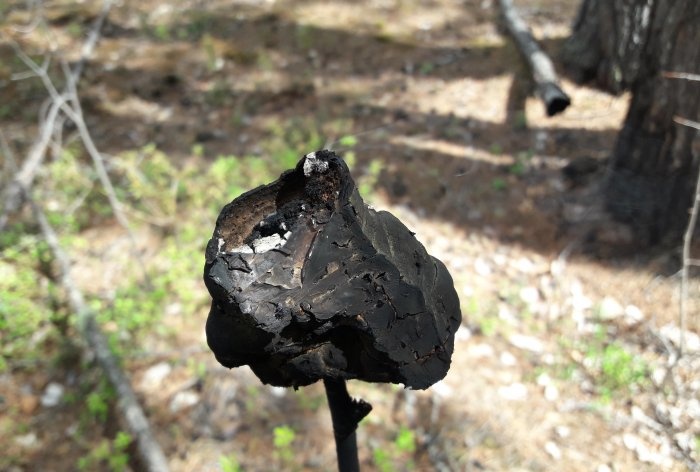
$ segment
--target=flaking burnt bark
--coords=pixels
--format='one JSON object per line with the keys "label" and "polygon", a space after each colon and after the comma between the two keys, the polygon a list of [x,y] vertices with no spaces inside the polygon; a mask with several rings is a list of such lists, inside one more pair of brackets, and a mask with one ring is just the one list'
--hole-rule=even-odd
{"label": "flaking burnt bark", "polygon": [[207,247],[204,279],[213,300],[206,328],[208,342],[220,363],[229,368],[248,364],[263,382],[280,386],[302,386],[324,378],[400,383],[423,390],[445,376],[449,368],[455,333],[461,321],[459,302],[446,266],[428,254],[411,232],[393,215],[368,208],[359,195],[345,163],[331,151],[320,151],[304,156],[295,169],[283,173],[277,181],[245,193],[224,207]]}

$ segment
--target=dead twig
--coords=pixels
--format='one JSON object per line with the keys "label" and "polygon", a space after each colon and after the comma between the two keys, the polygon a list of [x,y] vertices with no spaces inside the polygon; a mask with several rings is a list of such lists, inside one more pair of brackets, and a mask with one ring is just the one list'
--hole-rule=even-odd
{"label": "dead twig", "polygon": [[674,116],[673,120],[677,123],[698,130],[700,130],[700,122],[693,121],[688,119],[677,116]]}
{"label": "dead twig", "polygon": [[81,74],[86,54],[91,54],[96,44],[100,29],[111,6],[112,1],[106,0],[103,6],[102,14],[99,15],[83,50],[83,54],[77,66],[72,70],[65,62],[61,62],[66,81],[64,92],[60,94],[48,74],[49,60],[40,66],[25,53],[17,43],[9,41],[21,61],[41,80],[51,99],[48,119],[43,122],[41,137],[37,145],[32,148],[35,152],[31,154],[18,177],[9,187],[5,211],[0,218],[0,230],[5,226],[9,213],[21,204],[21,193],[18,188],[29,188],[35,174],[44,158],[53,134],[61,132],[55,127],[63,122],[58,113],[60,111],[75,124],[86,151],[91,158],[98,177],[118,223],[126,230],[135,255],[145,280],[149,283],[145,264],[137,253],[137,241],[122,205],[117,196],[104,164],[104,160],[93,140],[85,121],[77,90],[77,82]]}
{"label": "dead twig", "polygon": [[33,10],[37,13],[32,16],[31,21],[24,26],[14,26],[13,30],[20,33],[26,34],[30,33],[38,27],[41,23],[41,16],[39,13],[43,7],[43,3],[39,0],[27,0],[27,5],[28,9]]}
{"label": "dead twig", "polygon": [[559,86],[559,80],[552,62],[539,46],[528,27],[513,4],[512,0],[499,0],[500,8],[508,30],[526,61],[531,71],[539,96],[544,103],[548,116],[553,116],[565,110],[571,103],[570,97]]}
{"label": "dead twig", "polygon": [[[684,349],[685,332],[687,320],[688,282],[689,274],[689,268],[694,261],[691,257],[690,253],[692,238],[696,227],[700,205],[700,170],[697,177],[693,203],[690,213],[690,216],[683,240],[681,279],[680,307],[679,322],[680,328],[678,353],[677,360],[682,357]],[[674,121],[679,124],[700,130],[700,123],[675,116]]]}
{"label": "dead twig", "polygon": [[[63,121],[59,120],[60,112],[68,99],[65,94],[59,93],[48,76],[47,72],[50,61],[46,59],[43,65],[39,66],[27,56],[15,42],[8,41],[23,62],[28,65],[32,63],[39,68],[30,67],[33,74],[41,79],[50,96],[48,102],[47,112],[41,114],[42,118],[40,124],[39,139],[33,143],[21,169],[15,174],[15,178],[9,183],[5,191],[3,211],[0,215],[0,232],[4,229],[9,219],[9,215],[18,211],[23,204],[21,188],[31,188],[34,178],[44,159],[51,143],[51,139],[58,127],[62,125]],[[94,21],[82,50],[80,59],[71,73],[68,83],[77,84],[81,76],[86,62],[92,55],[100,36],[103,24],[113,5],[113,0],[104,0],[101,12]],[[36,19],[29,27],[17,30],[26,33],[34,29]]]}
{"label": "dead twig", "polygon": [[[67,79],[67,89],[70,105],[64,102],[62,109],[66,114],[76,125],[82,141],[88,154],[91,158],[98,177],[118,222],[126,230],[135,253],[137,245],[136,238],[131,228],[129,221],[124,212],[123,207],[116,194],[116,192],[105,167],[103,158],[94,142],[85,122],[79,98],[77,92],[76,83],[71,76],[73,74],[65,63],[62,63]],[[147,272],[145,266],[141,258],[137,257],[145,278],[147,279]]]}
{"label": "dead twig", "polygon": [[74,67],[71,72],[72,76],[72,83],[77,84],[84,69],[85,63],[90,59],[99,40],[104,23],[113,5],[113,0],[104,0],[100,12],[94,21],[91,27],[86,40],[83,45],[80,58]]}
{"label": "dead twig", "polygon": [[700,81],[700,74],[696,74],[680,72],[663,72],[663,76],[667,78],[678,79],[693,81]]}

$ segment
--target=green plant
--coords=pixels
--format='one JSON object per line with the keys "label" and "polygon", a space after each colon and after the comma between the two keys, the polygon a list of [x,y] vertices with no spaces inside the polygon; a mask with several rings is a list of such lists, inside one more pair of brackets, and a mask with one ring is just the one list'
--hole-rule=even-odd
{"label": "green plant", "polygon": [[294,457],[294,451],[291,444],[294,442],[296,435],[295,431],[290,427],[286,425],[274,427],[273,432],[274,455],[285,464],[292,464]]}
{"label": "green plant", "polygon": [[515,162],[509,169],[512,174],[519,176],[523,175],[527,169],[529,161],[530,161],[534,154],[532,150],[526,150],[518,153],[515,158]]}
{"label": "green plant", "polygon": [[75,233],[92,225],[98,216],[111,214],[111,210],[105,196],[95,190],[94,180],[95,176],[93,168],[84,164],[81,160],[83,149],[76,145],[72,145],[61,149],[59,159],[52,161],[47,167],[47,172],[35,197],[41,201],[46,202],[46,217],[59,234],[66,234]]}
{"label": "green plant", "polygon": [[17,228],[10,227],[4,235],[0,249],[0,373],[8,369],[13,361],[28,362],[38,358],[44,344],[52,338],[53,331],[48,330],[49,337],[34,339],[33,334],[49,327],[52,315],[44,306],[46,294],[42,288],[43,283],[49,290],[53,285],[39,269],[50,270],[50,260],[46,260],[45,246],[35,235],[16,233]]}
{"label": "green plant", "polygon": [[222,472],[242,472],[243,470],[234,454],[231,454],[227,456],[221,456],[219,459],[219,464]]}
{"label": "green plant", "polygon": [[503,152],[503,148],[499,143],[495,143],[491,145],[489,149],[489,152],[493,154],[502,154]]}
{"label": "green plant", "polygon": [[84,31],[83,25],[78,21],[71,21],[66,27],[66,32],[70,35],[75,38],[82,38]]}
{"label": "green plant", "polygon": [[108,385],[106,382],[102,382],[93,392],[89,393],[86,399],[87,412],[91,418],[103,424],[107,420],[107,416],[109,412],[109,403],[114,399],[114,392]]}
{"label": "green plant", "polygon": [[391,459],[390,454],[387,450],[380,448],[375,448],[373,451],[373,456],[374,462],[377,468],[381,472],[393,472],[396,470]]}
{"label": "green plant", "polygon": [[626,350],[620,345],[614,343],[605,347],[601,360],[601,372],[603,376],[603,383],[611,389],[616,389],[626,387],[644,382],[646,378],[647,370],[646,364],[642,360]]}
{"label": "green plant", "polygon": [[122,201],[150,216],[160,219],[165,219],[173,217],[176,210],[176,194],[177,188],[174,184],[179,180],[179,171],[174,166],[166,154],[161,151],[153,144],[149,144],[137,150],[128,151],[121,154],[116,162],[121,172],[118,190]]}
{"label": "green plant", "polygon": [[269,163],[274,174],[278,174],[287,169],[294,167],[301,157],[311,151],[319,150],[324,143],[318,124],[312,120],[296,118],[285,124],[275,121],[268,124],[267,129],[269,137],[265,145],[265,153],[272,158]]}
{"label": "green plant", "polygon": [[358,143],[357,137],[354,135],[348,135],[341,137],[338,141],[339,144],[344,147],[353,147],[357,145]]}
{"label": "green plant", "polygon": [[492,178],[491,185],[492,189],[498,191],[502,191],[506,189],[507,187],[507,183],[505,179],[498,177],[493,179]]}
{"label": "green plant", "polygon": [[314,43],[314,36],[312,26],[303,24],[299,24],[296,28],[295,33],[295,38],[298,48],[303,50],[307,50],[312,48]]}
{"label": "green plant", "polygon": [[132,441],[131,436],[127,433],[120,431],[112,441],[104,439],[86,455],[79,459],[77,465],[78,469],[82,471],[104,470],[105,468],[111,472],[122,472],[126,470],[128,465],[129,457],[127,449]]}
{"label": "green plant", "polygon": [[259,404],[260,392],[260,388],[256,385],[247,385],[245,391],[245,395],[244,400],[245,408],[248,413],[254,413],[260,411],[258,406]]}
{"label": "green plant", "polygon": [[353,149],[358,143],[358,138],[354,135],[345,135],[340,138],[336,143],[342,148],[338,151],[348,166],[348,167],[352,172],[354,170],[356,163],[356,155]]}
{"label": "green plant", "polygon": [[428,75],[433,72],[435,68],[435,64],[431,62],[426,61],[421,64],[419,68],[419,71],[421,75]]}
{"label": "green plant", "polygon": [[161,23],[154,26],[152,32],[153,36],[157,39],[163,42],[169,41],[171,38],[171,33],[168,25]]}
{"label": "green plant", "polygon": [[525,172],[526,168],[524,162],[520,160],[517,160],[514,164],[510,166],[509,171],[513,174],[518,176],[522,176]]}
{"label": "green plant", "polygon": [[192,358],[188,358],[187,363],[188,368],[196,378],[202,381],[206,378],[207,372],[207,365],[205,362],[196,360]]}
{"label": "green plant", "polygon": [[635,390],[634,389],[647,383],[648,367],[642,359],[630,352],[617,342],[612,342],[601,346],[595,341],[589,348],[586,354],[586,363],[591,366],[603,400],[609,401],[615,392]]}
{"label": "green plant", "polygon": [[394,442],[397,450],[406,453],[414,453],[416,449],[415,436],[414,432],[404,426],[402,426],[399,431]]}
{"label": "green plant", "polygon": [[364,174],[357,179],[358,186],[358,190],[365,200],[371,201],[383,167],[383,163],[378,160],[371,161]]}
{"label": "green plant", "polygon": [[401,426],[392,443],[391,442],[387,448],[379,446],[374,448],[373,453],[373,458],[377,469],[383,472],[393,472],[397,470],[412,470],[416,467],[412,459],[417,447],[415,433],[407,427]]}

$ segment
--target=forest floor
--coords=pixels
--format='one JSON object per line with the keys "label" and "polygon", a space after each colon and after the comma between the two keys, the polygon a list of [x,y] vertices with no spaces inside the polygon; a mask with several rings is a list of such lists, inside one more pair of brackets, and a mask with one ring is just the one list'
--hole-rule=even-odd
{"label": "forest floor", "polygon": [[[640,250],[629,227],[610,221],[601,206],[599,190],[614,141],[626,113],[629,96],[613,96],[563,79],[573,105],[560,116],[548,118],[536,97],[519,98],[527,87],[518,53],[498,25],[497,1],[479,0],[316,2],[288,0],[158,1],[121,0],[109,14],[94,56],[87,64],[78,87],[84,114],[98,149],[109,158],[116,177],[130,157],[144,174],[149,159],[185,170],[156,191],[178,193],[226,163],[240,180],[238,192],[263,182],[308,152],[325,146],[347,157],[366,200],[402,219],[431,254],[445,262],[454,279],[464,316],[448,377],[424,392],[350,381],[350,393],[371,402],[375,409],[358,428],[362,470],[498,470],[622,471],[697,470],[700,457],[700,295],[697,278],[691,279],[686,355],[669,371],[678,342],[680,248]],[[153,302],[158,321],[121,330],[121,318],[104,322],[104,328],[130,347],[121,356],[174,471],[334,470],[336,454],[322,386],[315,385],[294,391],[263,386],[246,367],[230,371],[218,365],[203,339],[209,297],[201,281],[203,248],[214,227],[215,212],[162,200],[137,184],[140,173],[119,193],[127,201],[157,201],[156,207],[130,212],[145,265],[173,274]],[[40,276],[42,324],[25,339],[39,347],[27,363],[8,355],[0,380],[0,471],[120,470],[129,448],[118,441],[119,422],[103,397],[99,370],[45,331],[56,328],[49,311],[66,309]],[[57,56],[75,62],[100,2],[45,2],[46,25],[20,32],[37,15],[21,2],[8,2],[0,16],[0,126],[20,157],[36,139],[41,102],[48,96],[38,80],[16,76],[26,68],[9,45],[10,37],[39,60],[48,43]],[[94,219],[81,223],[70,246],[78,285],[89,295],[115,309],[120,301],[142,295],[125,231],[109,215],[96,210]],[[568,0],[521,0],[522,13],[554,60],[580,3]],[[69,213],[58,196],[65,188],[58,171],[41,177],[43,202],[57,213]],[[52,166],[71,152],[78,161],[89,162],[69,126],[64,142],[52,145]],[[181,271],[179,244],[195,243],[193,272]],[[13,320],[6,316],[0,332],[7,347]],[[220,208],[228,201],[225,194],[207,207]],[[0,264],[0,274],[21,270]],[[166,207],[171,217],[158,220]],[[119,291],[129,282],[132,292]]]}

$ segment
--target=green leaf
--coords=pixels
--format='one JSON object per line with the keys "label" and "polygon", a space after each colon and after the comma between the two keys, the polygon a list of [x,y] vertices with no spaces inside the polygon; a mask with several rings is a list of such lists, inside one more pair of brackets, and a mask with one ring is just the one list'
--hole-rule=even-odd
{"label": "green leaf", "polygon": [[274,439],[274,443],[275,447],[280,448],[288,447],[294,441],[295,437],[295,431],[290,427],[285,425],[283,426],[275,427],[273,431]]}
{"label": "green leaf", "polygon": [[414,432],[405,427],[401,427],[395,441],[396,447],[401,451],[412,453],[416,451],[415,437]]}

